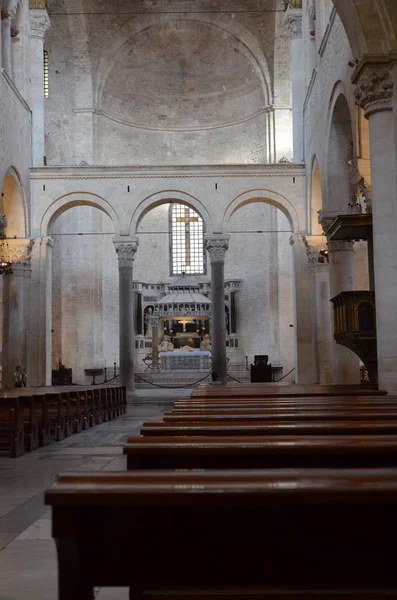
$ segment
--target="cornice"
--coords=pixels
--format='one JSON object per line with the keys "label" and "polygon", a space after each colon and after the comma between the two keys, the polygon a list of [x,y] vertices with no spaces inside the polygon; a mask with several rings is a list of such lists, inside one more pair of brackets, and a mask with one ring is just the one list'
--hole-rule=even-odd
{"label": "cornice", "polygon": [[225,178],[242,177],[251,178],[255,177],[264,178],[295,177],[306,177],[305,165],[292,163],[283,164],[253,165],[246,165],[182,166],[176,168],[171,166],[135,167],[86,166],[44,167],[37,167],[30,170],[30,180],[63,180],[67,179],[75,180],[110,179],[156,179],[211,178]]}

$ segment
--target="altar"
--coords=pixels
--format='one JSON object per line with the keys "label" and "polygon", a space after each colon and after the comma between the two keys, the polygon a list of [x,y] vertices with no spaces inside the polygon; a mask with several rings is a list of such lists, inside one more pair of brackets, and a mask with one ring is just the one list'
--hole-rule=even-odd
{"label": "altar", "polygon": [[159,352],[160,370],[169,371],[184,371],[193,370],[208,371],[211,367],[211,353],[208,351],[193,350],[195,351],[174,351],[176,350],[168,352]]}

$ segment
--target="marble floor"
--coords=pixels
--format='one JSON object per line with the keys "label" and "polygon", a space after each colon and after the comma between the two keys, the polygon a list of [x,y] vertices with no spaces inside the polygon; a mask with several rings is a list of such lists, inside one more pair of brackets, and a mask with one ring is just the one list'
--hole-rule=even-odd
{"label": "marble floor", "polygon": [[[127,467],[121,449],[128,436],[138,435],[142,422],[150,420],[158,420],[176,397],[189,396],[191,390],[140,390],[128,407],[128,413],[116,420],[101,425],[63,441],[15,459],[0,456],[0,600],[57,600],[57,563],[54,543],[51,536],[51,509],[44,506],[42,493],[54,480],[59,472],[76,471],[123,470]],[[97,589],[97,600],[128,600],[127,589],[104,589]]]}

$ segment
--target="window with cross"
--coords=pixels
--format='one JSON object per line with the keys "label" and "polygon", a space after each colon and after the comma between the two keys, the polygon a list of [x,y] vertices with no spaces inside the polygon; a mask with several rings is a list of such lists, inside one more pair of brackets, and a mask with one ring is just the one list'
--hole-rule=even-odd
{"label": "window with cross", "polygon": [[196,275],[205,273],[204,236],[204,232],[203,221],[199,214],[191,208],[181,204],[171,203],[170,212],[171,236],[171,275],[178,275],[183,273]]}

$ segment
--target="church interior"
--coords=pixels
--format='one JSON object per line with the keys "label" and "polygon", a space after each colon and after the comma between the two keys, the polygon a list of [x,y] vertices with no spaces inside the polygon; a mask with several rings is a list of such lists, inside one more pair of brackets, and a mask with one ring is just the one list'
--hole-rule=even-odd
{"label": "church interior", "polygon": [[397,582],[392,557],[385,549],[395,538],[393,513],[397,503],[397,0],[0,0],[0,600],[137,600],[145,598],[262,598],[266,600],[383,600],[397,597]]}

